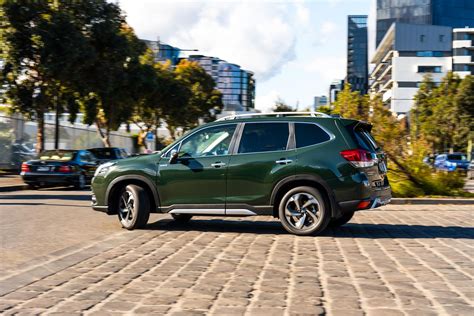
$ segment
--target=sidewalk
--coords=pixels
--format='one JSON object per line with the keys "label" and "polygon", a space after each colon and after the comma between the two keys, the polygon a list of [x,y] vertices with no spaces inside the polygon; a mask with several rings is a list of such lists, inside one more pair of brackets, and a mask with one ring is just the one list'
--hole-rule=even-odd
{"label": "sidewalk", "polygon": [[27,185],[22,181],[21,177],[17,174],[6,174],[0,173],[0,192],[7,192],[21,190],[27,188]]}

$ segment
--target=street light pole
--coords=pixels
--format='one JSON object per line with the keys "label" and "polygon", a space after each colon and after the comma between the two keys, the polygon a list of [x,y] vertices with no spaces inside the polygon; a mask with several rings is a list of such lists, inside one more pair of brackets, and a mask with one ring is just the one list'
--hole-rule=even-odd
{"label": "street light pole", "polygon": [[59,104],[57,96],[54,97],[56,110],[55,121],[55,145],[54,147],[57,151],[59,148],[59,136],[60,138],[59,131],[59,117],[60,113]]}

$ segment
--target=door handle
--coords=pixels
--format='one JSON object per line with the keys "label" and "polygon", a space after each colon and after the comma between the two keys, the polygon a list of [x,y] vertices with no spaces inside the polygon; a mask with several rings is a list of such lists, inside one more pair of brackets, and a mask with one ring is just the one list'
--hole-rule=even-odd
{"label": "door handle", "polygon": [[226,164],[222,162],[217,162],[210,165],[213,167],[216,168],[224,167]]}
{"label": "door handle", "polygon": [[283,158],[274,162],[281,165],[285,165],[290,163],[293,161],[290,159],[285,159]]}

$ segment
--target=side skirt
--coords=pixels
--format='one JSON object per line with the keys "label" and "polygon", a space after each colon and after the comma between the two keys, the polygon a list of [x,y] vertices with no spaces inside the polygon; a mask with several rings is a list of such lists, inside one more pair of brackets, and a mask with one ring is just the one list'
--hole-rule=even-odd
{"label": "side skirt", "polygon": [[230,204],[226,206],[224,205],[201,205],[179,204],[175,205],[165,207],[160,207],[159,211],[162,213],[179,214],[187,214],[209,216],[245,216],[268,215],[273,215],[273,206],[253,206],[246,204]]}

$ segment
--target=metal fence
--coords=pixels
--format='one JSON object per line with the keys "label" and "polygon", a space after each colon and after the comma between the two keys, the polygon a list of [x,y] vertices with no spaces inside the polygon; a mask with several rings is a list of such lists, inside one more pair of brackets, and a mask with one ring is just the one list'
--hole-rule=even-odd
{"label": "metal fence", "polygon": [[[8,116],[0,114],[0,168],[7,169],[18,169],[22,161],[30,159],[35,156],[35,149],[37,130],[37,122],[26,120],[20,116]],[[103,147],[103,143],[98,135],[96,127],[78,123],[72,124],[65,122],[61,122],[59,133],[59,149],[81,149],[99,147]],[[132,137],[121,132],[112,132],[110,137],[111,143],[114,147],[119,147],[124,148],[132,154],[134,151],[134,142]],[[45,149],[54,149],[55,136],[55,126],[54,122],[46,120],[45,127]]]}

